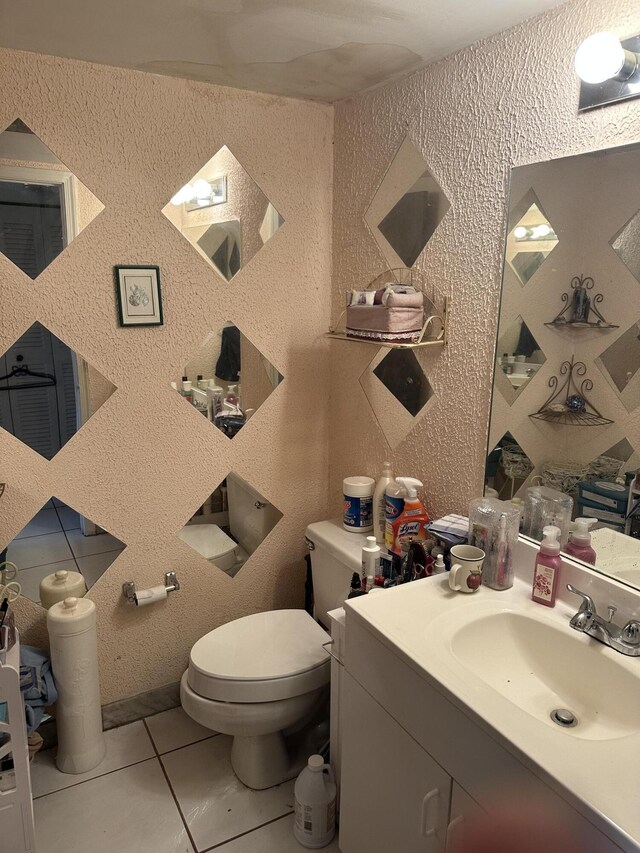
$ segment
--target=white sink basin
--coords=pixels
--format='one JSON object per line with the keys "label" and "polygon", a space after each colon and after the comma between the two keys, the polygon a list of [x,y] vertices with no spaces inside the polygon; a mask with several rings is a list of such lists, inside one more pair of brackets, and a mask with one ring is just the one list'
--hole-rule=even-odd
{"label": "white sink basin", "polygon": [[[624,737],[638,731],[640,700],[640,679],[610,656],[601,654],[604,647],[592,639],[542,618],[514,611],[498,609],[461,622],[460,615],[449,623],[447,631],[451,652],[475,677],[481,679],[504,697],[546,725],[563,730],[567,736],[600,740]],[[564,728],[552,720],[551,713],[557,709],[567,709],[576,717],[576,725]]]}

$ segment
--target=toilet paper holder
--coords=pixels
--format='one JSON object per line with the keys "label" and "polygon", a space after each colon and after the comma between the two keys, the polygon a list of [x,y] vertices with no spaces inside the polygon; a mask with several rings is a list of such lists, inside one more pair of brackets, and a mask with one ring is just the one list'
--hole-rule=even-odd
{"label": "toilet paper holder", "polygon": [[180,584],[174,571],[170,571],[164,573],[164,587],[156,587],[149,590],[144,590],[136,591],[135,581],[128,581],[123,583],[122,590],[124,598],[130,603],[137,606],[166,598],[168,593],[180,590]]}

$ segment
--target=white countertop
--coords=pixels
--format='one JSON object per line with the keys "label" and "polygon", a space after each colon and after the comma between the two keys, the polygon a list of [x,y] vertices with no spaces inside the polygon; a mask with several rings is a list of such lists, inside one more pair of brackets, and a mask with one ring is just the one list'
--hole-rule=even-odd
{"label": "white countertop", "polygon": [[[569,620],[580,604],[577,598],[573,607],[558,598],[555,608],[542,607],[530,600],[530,581],[516,578],[513,589],[499,592],[483,587],[471,595],[451,592],[448,585],[448,575],[441,575],[388,590],[384,593],[354,599],[346,603],[347,630],[351,618],[361,623],[400,658],[470,716],[625,851],[640,851],[640,657],[625,656],[570,628]],[[633,709],[626,715],[627,723],[604,740],[596,727],[582,737],[579,728],[565,731],[543,715],[535,716],[522,707],[522,695],[509,695],[509,688],[502,684],[500,692],[460,662],[450,650],[451,632],[482,614],[494,614],[499,612],[518,612],[534,620],[549,620],[558,632],[569,631],[571,641],[592,645],[593,653],[602,657],[598,662],[600,671],[609,672],[605,661],[628,670],[638,678],[638,692],[634,703],[637,725],[633,727]],[[594,705],[607,689],[607,685],[600,683],[594,688]],[[478,622],[477,644],[482,644],[482,623]],[[580,589],[589,590],[589,576],[585,575]],[[621,609],[618,614],[624,622],[628,612]],[[549,655],[557,654],[557,648],[549,647]],[[601,586],[600,578],[594,578],[592,584]],[[570,571],[589,572],[582,568]]]}

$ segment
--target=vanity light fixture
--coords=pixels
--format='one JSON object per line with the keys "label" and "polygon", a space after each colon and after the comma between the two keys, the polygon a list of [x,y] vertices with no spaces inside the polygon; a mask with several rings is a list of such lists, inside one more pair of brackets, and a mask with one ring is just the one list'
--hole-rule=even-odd
{"label": "vanity light fixture", "polygon": [[578,48],[575,58],[575,70],[581,81],[579,105],[579,112],[585,111],[633,98],[640,97],[640,34],[623,41],[610,32],[598,32],[588,37]]}
{"label": "vanity light fixture", "polygon": [[199,177],[193,184],[186,184],[171,198],[170,203],[175,206],[186,205],[188,211],[224,203],[227,199],[226,175],[209,181]]}

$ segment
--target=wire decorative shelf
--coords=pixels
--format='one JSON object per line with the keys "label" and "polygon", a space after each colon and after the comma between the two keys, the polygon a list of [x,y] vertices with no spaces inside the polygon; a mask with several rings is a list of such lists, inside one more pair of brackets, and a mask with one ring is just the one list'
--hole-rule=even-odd
{"label": "wire decorative shelf", "polygon": [[366,344],[388,349],[414,349],[424,347],[444,347],[447,343],[447,330],[449,306],[449,297],[443,297],[439,309],[435,306],[436,296],[429,293],[425,278],[419,271],[412,268],[392,268],[380,274],[367,285],[366,290],[378,290],[390,284],[408,284],[423,292],[425,306],[424,322],[416,341],[386,341],[373,337],[363,337],[347,334],[345,327],[346,307],[341,313],[336,322],[324,336],[328,338]]}
{"label": "wire decorative shelf", "polygon": [[552,321],[544,324],[550,327],[562,327],[576,329],[612,329],[619,328],[619,326],[608,322],[597,307],[603,302],[604,297],[600,292],[590,297],[589,292],[595,287],[593,277],[575,276],[571,281],[571,287],[572,293],[563,293],[561,298],[565,305]]}
{"label": "wire decorative shelf", "polygon": [[560,369],[560,377],[567,377],[562,380],[557,376],[552,376],[548,382],[548,386],[552,389],[552,393],[538,411],[529,415],[530,418],[562,425],[585,426],[603,426],[613,423],[612,419],[604,418],[585,395],[593,389],[593,381],[589,378],[581,379],[579,387],[575,377],[584,377],[586,373],[586,365],[582,362],[574,362],[573,356],[570,361],[562,362]]}

